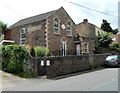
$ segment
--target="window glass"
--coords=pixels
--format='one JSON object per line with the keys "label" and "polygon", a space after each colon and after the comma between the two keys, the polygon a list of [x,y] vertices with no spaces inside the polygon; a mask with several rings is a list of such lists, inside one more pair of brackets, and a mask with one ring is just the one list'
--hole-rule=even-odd
{"label": "window glass", "polygon": [[59,34],[59,22],[57,18],[55,18],[54,23],[54,32],[55,34]]}
{"label": "window glass", "polygon": [[84,44],[84,53],[87,53],[88,51],[88,45],[86,44]]}
{"label": "window glass", "polygon": [[117,58],[116,54],[115,56],[109,56],[105,59],[108,60],[116,60]]}
{"label": "window glass", "polygon": [[23,28],[20,30],[20,43],[21,45],[25,45],[26,43],[26,30],[27,29]]}
{"label": "window glass", "polygon": [[67,24],[67,35],[70,36],[72,35],[71,30],[71,25],[69,21]]}
{"label": "window glass", "polygon": [[120,55],[118,55],[118,59],[120,60]]}

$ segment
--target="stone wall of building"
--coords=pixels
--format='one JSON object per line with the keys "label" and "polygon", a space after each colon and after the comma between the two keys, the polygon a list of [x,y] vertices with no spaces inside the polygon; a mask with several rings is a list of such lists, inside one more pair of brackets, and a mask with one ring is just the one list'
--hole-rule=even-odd
{"label": "stone wall of building", "polygon": [[[75,51],[74,37],[76,34],[75,28],[76,26],[74,22],[73,21],[66,12],[63,8],[60,8],[59,10],[55,12],[52,16],[49,17],[47,23],[48,21],[47,25],[48,23],[47,28],[48,26],[47,32],[48,30],[48,48],[52,51],[61,50],[62,48],[62,43],[61,43],[64,38],[66,41],[66,46],[67,50],[71,50]],[[59,21],[59,34],[55,34],[54,31],[54,27],[53,23],[55,18],[57,18]],[[67,36],[67,23],[70,22],[71,24],[71,26],[72,36]],[[65,27],[66,28],[62,28],[63,24]]]}
{"label": "stone wall of building", "polygon": [[10,40],[16,41],[15,42],[15,44],[20,45],[20,30],[23,28],[27,29],[26,30],[26,45],[35,46],[40,46],[38,45],[45,46],[45,23],[47,22],[43,21],[39,21],[41,22],[32,23],[24,25],[21,25],[21,26],[10,29],[9,28],[9,32],[8,30],[5,37],[5,39]]}
{"label": "stone wall of building", "polygon": [[77,32],[80,36],[85,37],[95,38],[96,34],[95,36],[95,25],[94,25],[90,23],[89,23],[87,19],[84,19],[82,23],[78,24],[77,25]]}

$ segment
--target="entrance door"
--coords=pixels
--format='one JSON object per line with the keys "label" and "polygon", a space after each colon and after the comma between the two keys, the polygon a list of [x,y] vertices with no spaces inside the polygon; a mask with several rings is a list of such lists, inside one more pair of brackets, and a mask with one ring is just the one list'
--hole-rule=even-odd
{"label": "entrance door", "polygon": [[66,42],[64,38],[62,41],[62,56],[66,56]]}
{"label": "entrance door", "polygon": [[80,55],[80,44],[76,44],[76,54],[79,55]]}

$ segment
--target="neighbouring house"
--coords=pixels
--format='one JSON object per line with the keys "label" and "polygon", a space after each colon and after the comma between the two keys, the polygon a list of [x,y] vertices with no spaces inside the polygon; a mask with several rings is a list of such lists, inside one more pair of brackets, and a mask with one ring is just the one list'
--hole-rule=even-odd
{"label": "neighbouring house", "polygon": [[95,52],[95,47],[99,46],[98,45],[97,35],[98,36],[100,34],[105,32],[96,26],[90,23],[89,23],[87,19],[84,19],[83,22],[82,22],[78,24],[77,25],[77,30],[78,38],[79,36],[81,43],[80,44],[81,48],[80,46],[81,49],[80,49],[82,53],[88,53],[89,51],[89,55],[90,54]]}
{"label": "neighbouring house", "polygon": [[120,46],[120,34],[119,34],[114,35],[113,33],[112,38],[113,38],[112,41],[113,39],[112,45],[115,44],[119,44]]}
{"label": "neighbouring house", "polygon": [[31,17],[24,19],[21,20],[9,27],[9,28],[6,33],[5,38],[5,40],[10,40],[15,41],[15,44],[20,45],[39,46],[43,46],[49,49],[53,55],[57,55],[57,54],[65,56],[66,55],[71,55],[75,54],[80,55],[81,53],[84,54],[93,54],[93,53],[95,49],[95,44],[93,43],[97,42],[96,40],[96,36],[98,33],[99,32],[94,29],[97,29],[95,25],[88,23],[88,22],[85,18],[84,22],[81,23],[77,25],[74,22],[68,14],[63,7],[60,8],[56,10],[45,13]]}

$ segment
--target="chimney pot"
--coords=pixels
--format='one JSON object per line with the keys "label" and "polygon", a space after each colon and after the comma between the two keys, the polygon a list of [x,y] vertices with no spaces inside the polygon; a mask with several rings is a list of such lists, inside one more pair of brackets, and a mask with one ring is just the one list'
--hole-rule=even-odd
{"label": "chimney pot", "polygon": [[88,22],[88,19],[84,19],[83,22],[86,22],[84,23]]}

